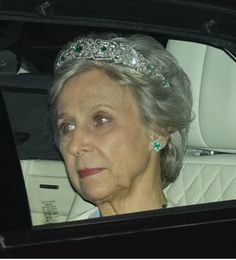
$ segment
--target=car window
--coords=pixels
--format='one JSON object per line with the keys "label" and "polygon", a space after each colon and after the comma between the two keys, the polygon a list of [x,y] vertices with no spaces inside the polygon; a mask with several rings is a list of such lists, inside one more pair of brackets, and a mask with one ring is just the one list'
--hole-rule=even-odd
{"label": "car window", "polygon": [[[236,129],[234,109],[236,72],[236,66],[234,60],[222,50],[206,44],[188,41],[171,39],[166,40],[167,36],[160,36],[162,42],[168,51],[173,54],[190,78],[194,102],[193,109],[195,116],[189,131],[188,148],[185,155],[182,171],[176,181],[165,188],[165,193],[169,202],[169,207],[174,207],[236,199],[235,187],[236,183],[236,145],[234,133]],[[51,223],[56,223],[86,218],[96,211],[95,205],[83,200],[74,190],[68,178],[61,156],[56,147],[47,122],[47,112],[48,90],[52,83],[52,63],[59,48],[57,41],[43,43],[35,50],[25,51],[24,47],[30,44],[30,40],[26,37],[23,47],[19,45],[12,51],[3,50],[0,54],[7,61],[7,65],[2,67],[0,83],[7,109],[25,182],[33,225],[41,225]],[[41,50],[41,57],[37,51]]]}

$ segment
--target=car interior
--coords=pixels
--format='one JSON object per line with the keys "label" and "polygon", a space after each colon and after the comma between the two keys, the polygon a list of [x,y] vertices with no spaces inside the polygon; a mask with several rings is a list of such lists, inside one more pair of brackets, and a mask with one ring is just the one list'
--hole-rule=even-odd
{"label": "car interior", "polygon": [[[176,58],[190,78],[193,96],[193,109],[195,117],[191,124],[188,141],[188,148],[185,155],[183,167],[179,176],[175,182],[166,187],[164,191],[168,200],[177,207],[236,199],[236,112],[236,91],[235,87],[236,81],[236,65],[234,60],[225,50],[203,43],[168,37],[164,35],[155,35]],[[64,42],[72,38],[72,33],[68,33],[63,39],[59,38],[50,42],[49,33],[42,38],[46,41],[38,45],[29,41],[30,37],[21,45],[17,45],[16,49],[6,47],[0,54],[0,85],[5,101],[13,131],[26,187],[33,225],[64,222],[72,219],[79,211],[83,217],[96,206],[84,200],[73,190],[67,177],[65,167],[55,146],[47,125],[47,93],[52,81],[52,72],[53,60],[57,52]],[[35,62],[29,59],[29,56],[33,57]],[[5,62],[1,67],[1,60]],[[28,36],[31,30],[27,30]]]}

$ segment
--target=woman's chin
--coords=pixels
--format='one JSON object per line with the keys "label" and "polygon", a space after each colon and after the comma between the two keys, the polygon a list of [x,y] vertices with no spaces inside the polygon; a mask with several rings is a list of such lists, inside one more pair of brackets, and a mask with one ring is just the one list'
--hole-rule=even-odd
{"label": "woman's chin", "polygon": [[98,202],[99,204],[99,202],[107,200],[110,196],[111,192],[107,192],[103,189],[89,189],[89,190],[81,192],[82,197],[87,200],[97,205]]}

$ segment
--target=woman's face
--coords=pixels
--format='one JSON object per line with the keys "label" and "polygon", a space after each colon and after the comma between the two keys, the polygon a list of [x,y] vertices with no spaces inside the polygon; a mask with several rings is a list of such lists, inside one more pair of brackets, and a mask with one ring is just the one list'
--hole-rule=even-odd
{"label": "woman's face", "polygon": [[142,185],[142,176],[150,171],[151,165],[150,159],[151,155],[150,140],[146,129],[141,123],[136,103],[128,88],[121,86],[100,70],[95,69],[73,77],[66,83],[59,96],[57,107],[57,126],[59,133],[59,147],[65,163],[70,181],[74,187],[83,197],[92,202],[96,203],[100,201],[104,201],[118,197],[130,192],[138,185]]}

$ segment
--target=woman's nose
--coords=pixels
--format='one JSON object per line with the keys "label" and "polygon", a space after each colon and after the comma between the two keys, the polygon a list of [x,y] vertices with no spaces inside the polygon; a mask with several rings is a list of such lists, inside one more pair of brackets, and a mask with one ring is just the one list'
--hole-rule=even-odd
{"label": "woman's nose", "polygon": [[88,131],[85,129],[79,128],[81,129],[75,129],[71,135],[71,138],[69,142],[69,148],[68,146],[69,153],[73,155],[74,156],[81,156],[85,153],[91,150],[91,137]]}

